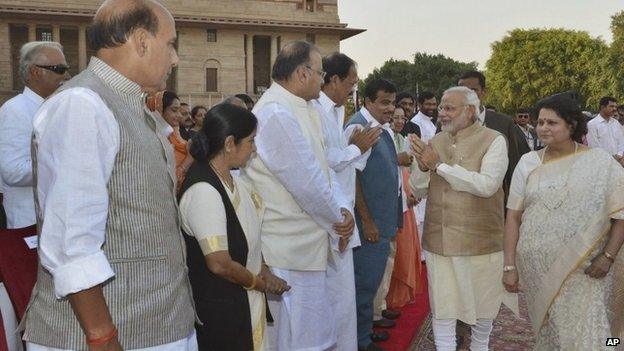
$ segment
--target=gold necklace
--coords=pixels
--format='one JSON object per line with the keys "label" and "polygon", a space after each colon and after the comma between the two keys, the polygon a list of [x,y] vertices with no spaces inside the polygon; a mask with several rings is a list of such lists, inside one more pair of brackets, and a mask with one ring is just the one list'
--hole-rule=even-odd
{"label": "gold necklace", "polygon": [[210,166],[217,175],[220,180],[228,187],[230,191],[234,191],[234,185],[232,177],[230,176],[229,183],[227,180],[217,169],[213,164],[214,163],[210,162],[209,163]]}

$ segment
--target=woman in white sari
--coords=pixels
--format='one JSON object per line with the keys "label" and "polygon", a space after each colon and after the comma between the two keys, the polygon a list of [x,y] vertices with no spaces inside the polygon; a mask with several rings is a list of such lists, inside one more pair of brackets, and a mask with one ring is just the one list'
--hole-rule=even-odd
{"label": "woman in white sari", "polygon": [[208,111],[201,129],[194,137],[191,149],[195,161],[188,171],[180,193],[180,214],[187,250],[187,264],[198,316],[202,323],[196,325],[199,349],[208,351],[227,350],[235,351],[264,350],[266,319],[265,292],[280,294],[290,289],[286,282],[272,274],[266,265],[262,264],[260,229],[263,208],[261,198],[251,191],[236,177],[231,175],[231,169],[245,166],[255,149],[254,139],[257,121],[254,115],[246,109],[228,104],[219,104]]}
{"label": "woman in white sari", "polygon": [[537,134],[547,147],[524,155],[515,169],[510,190],[505,235],[505,262],[503,283],[509,292],[524,291],[536,340],[535,350],[603,350],[608,337],[620,335],[622,330],[621,319],[624,297],[621,290],[623,281],[622,254],[618,255],[624,239],[624,169],[613,157],[599,149],[590,149],[580,144],[581,137],[587,130],[584,118],[576,104],[569,99],[553,97],[540,102]]}

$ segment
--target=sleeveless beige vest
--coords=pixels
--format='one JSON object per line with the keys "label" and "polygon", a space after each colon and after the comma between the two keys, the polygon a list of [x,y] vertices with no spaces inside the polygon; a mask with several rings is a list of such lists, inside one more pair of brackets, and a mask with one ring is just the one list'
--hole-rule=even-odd
{"label": "sleeveless beige vest", "polygon": [[[423,248],[430,252],[445,256],[473,256],[487,254],[501,251],[503,247],[504,215],[504,194],[501,186],[492,197],[484,198],[464,192],[454,191],[444,178],[432,172],[428,191],[423,240]],[[460,131],[453,137],[448,133],[440,133],[431,140],[433,148],[438,152],[441,162],[450,165],[459,165],[470,171],[479,171],[481,167],[481,161],[492,143],[500,134],[475,122],[472,126]]]}

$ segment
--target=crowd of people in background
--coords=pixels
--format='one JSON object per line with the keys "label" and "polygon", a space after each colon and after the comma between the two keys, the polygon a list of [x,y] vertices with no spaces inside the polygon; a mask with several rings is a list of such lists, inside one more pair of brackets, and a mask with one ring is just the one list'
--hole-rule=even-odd
{"label": "crowd of people in background", "polygon": [[424,91],[415,96],[384,79],[367,80],[357,102],[353,100],[359,81],[356,61],[337,51],[324,57],[312,43],[297,41],[283,45],[272,68],[273,85],[256,100],[245,94],[231,95],[215,106],[188,105],[175,92],[163,90],[170,69],[177,64],[174,19],[158,1],[107,0],[97,12],[89,36],[97,53],[86,70],[71,79],[60,43],[32,42],[21,47],[19,69],[26,88],[0,108],[0,174],[7,229],[38,225],[39,257],[38,279],[20,330],[29,350],[129,349],[144,350],[384,350],[377,344],[391,337],[383,328],[394,328],[403,308],[420,293],[429,292],[436,350],[488,350],[492,325],[503,303],[518,314],[518,291],[524,291],[538,350],[597,350],[624,330],[624,266],[621,252],[624,236],[624,109],[612,96],[600,99],[598,114],[588,119],[577,102],[561,94],[543,98],[534,107],[517,109],[513,118],[484,106],[487,96],[486,77],[479,71],[466,72],[440,96]]}

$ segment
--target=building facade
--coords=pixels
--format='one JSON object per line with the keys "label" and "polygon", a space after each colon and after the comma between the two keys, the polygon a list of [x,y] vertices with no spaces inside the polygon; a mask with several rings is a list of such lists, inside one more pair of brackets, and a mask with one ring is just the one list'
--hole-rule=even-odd
{"label": "building facade", "polygon": [[[212,105],[219,102],[225,96],[244,92],[250,95],[259,95],[269,86],[271,66],[282,45],[293,40],[305,40],[315,43],[324,54],[339,50],[340,41],[364,31],[350,28],[339,21],[337,0],[161,0],[174,15],[178,37],[177,47],[180,61],[169,78],[168,89],[177,92],[183,100],[193,105],[199,104]],[[71,74],[75,75],[87,66],[89,59],[95,53],[89,48],[88,29],[96,10],[103,0],[0,0],[0,103],[17,94],[24,88],[18,74],[19,50],[25,42],[37,40],[57,41],[63,45]]]}

